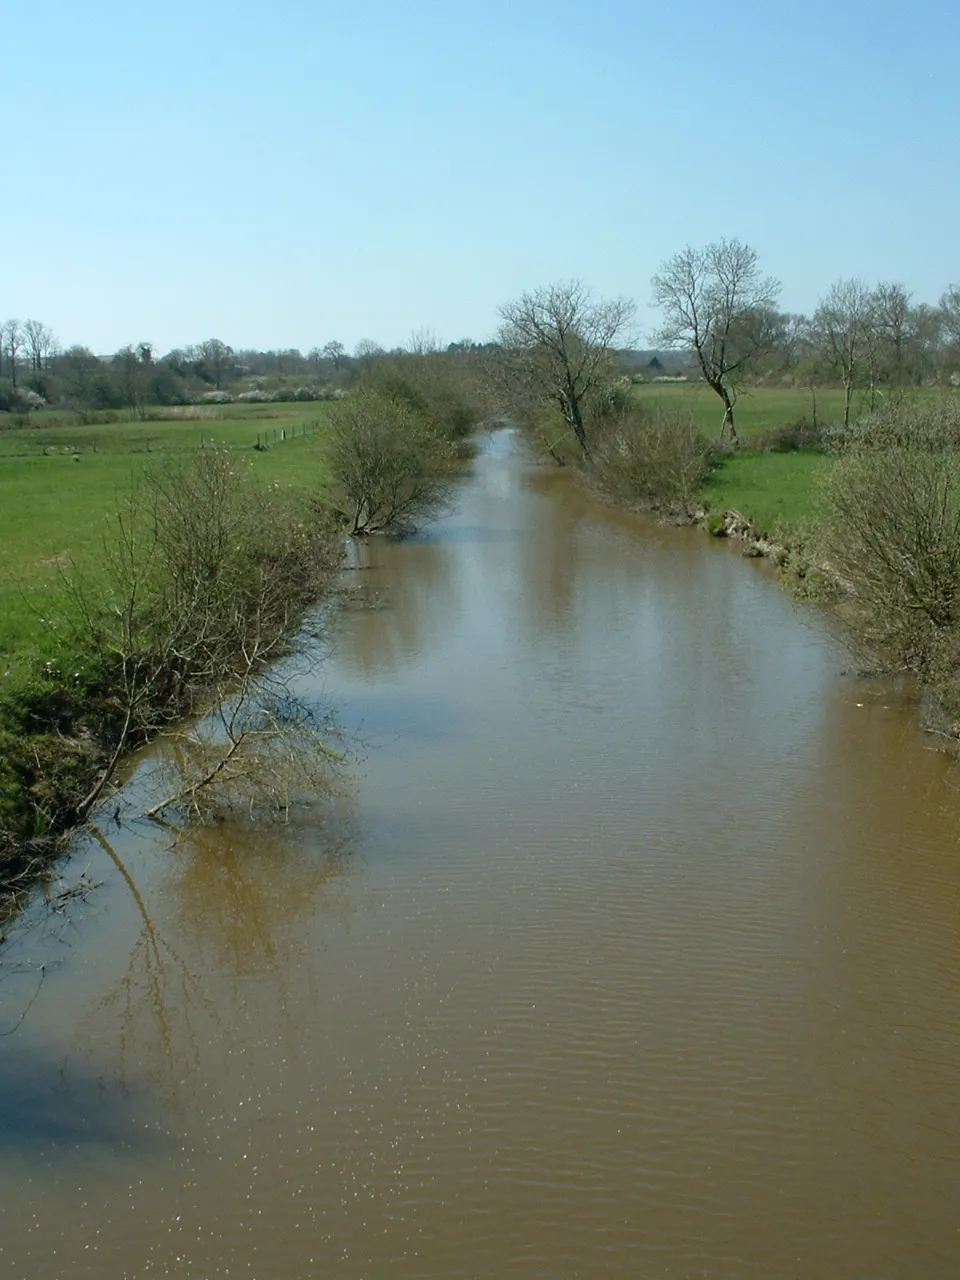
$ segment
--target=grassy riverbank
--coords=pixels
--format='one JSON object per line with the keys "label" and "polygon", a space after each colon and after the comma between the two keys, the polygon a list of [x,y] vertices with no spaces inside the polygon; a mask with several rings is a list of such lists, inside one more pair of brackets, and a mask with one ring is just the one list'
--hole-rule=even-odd
{"label": "grassy riverbank", "polygon": [[[302,498],[320,495],[326,478],[323,444],[326,406],[310,403],[230,413],[84,426],[45,421],[0,432],[0,884],[27,887],[56,850],[56,838],[84,817],[98,795],[96,779],[109,779],[121,756],[182,716],[204,711],[228,694],[247,697],[260,671],[277,658],[311,603],[323,595],[334,553],[333,533]],[[246,745],[246,729],[237,731],[236,752]]]}
{"label": "grassy riverbank", "polygon": [[236,450],[259,479],[317,491],[324,480],[322,453],[316,442],[329,406],[318,403],[281,405],[227,406],[223,411],[203,410],[158,421],[52,425],[40,418],[35,425],[0,429],[0,656],[0,691],[7,672],[15,671],[25,656],[48,643],[42,619],[48,602],[60,592],[59,569],[71,562],[95,573],[103,553],[103,539],[120,501],[131,491],[144,467],[159,456],[189,453],[201,447]]}
{"label": "grassy riverbank", "polygon": [[[803,388],[758,387],[745,391],[735,405],[735,418],[738,434],[746,441],[758,434],[801,419],[824,422],[841,420],[843,412],[843,391],[837,388],[818,388],[815,394]],[[711,442],[718,438],[723,414],[723,407],[717,395],[702,382],[684,383],[653,383],[637,385],[633,389],[634,398],[642,405],[676,411],[680,409],[690,413],[699,428]]]}
{"label": "grassy riverbank", "polygon": [[[787,544],[802,536],[816,521],[818,489],[833,463],[833,455],[820,448],[804,448],[783,452],[758,449],[759,437],[793,422],[826,423],[842,421],[843,393],[837,388],[810,390],[790,388],[756,388],[744,393],[736,406],[736,423],[743,447],[716,460],[700,490],[700,499],[712,514],[734,509],[746,517],[759,533]],[[638,401],[652,408],[687,411],[709,440],[716,439],[723,411],[717,396],[701,383],[677,384],[650,383],[633,389]],[[940,392],[924,389],[908,392],[910,401],[931,402]],[[870,410],[867,396],[857,396],[853,403],[855,417]]]}
{"label": "grassy riverbank", "polygon": [[[811,525],[816,515],[818,484],[833,460],[826,451],[812,447],[784,452],[760,449],[761,437],[795,422],[832,422],[842,419],[844,393],[839,389],[763,388],[746,391],[736,405],[736,425],[743,447],[715,459],[699,492],[699,499],[712,515],[735,509],[748,519],[758,532],[789,543]],[[722,416],[722,406],[716,394],[702,383],[651,383],[633,388],[637,402],[653,410],[686,411],[708,440],[716,441]]]}
{"label": "grassy riverbank", "polygon": [[402,528],[442,501],[477,415],[470,400],[419,362],[411,369],[390,365],[377,386],[358,389],[346,400],[148,413],[145,420],[82,425],[45,413],[26,423],[10,420],[0,455],[0,912],[43,872],[61,838],[95,811],[129,752],[161,735],[175,740],[176,789],[149,812],[179,806],[186,814],[216,813],[216,794],[252,813],[254,794],[282,808],[290,774],[303,775],[312,758],[311,788],[336,755],[323,742],[314,708],[299,705],[276,668],[311,610],[334,591],[346,527],[356,533]]}
{"label": "grassy riverbank", "polygon": [[788,453],[743,452],[723,458],[715,464],[701,489],[701,498],[711,514],[734,510],[743,514],[760,534],[774,537],[788,543],[816,519],[818,484],[832,464],[832,457],[819,450],[808,449]]}

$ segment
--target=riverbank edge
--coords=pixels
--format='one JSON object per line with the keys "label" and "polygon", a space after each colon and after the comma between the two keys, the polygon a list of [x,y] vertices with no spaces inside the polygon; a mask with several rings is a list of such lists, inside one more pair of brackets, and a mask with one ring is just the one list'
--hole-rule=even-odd
{"label": "riverbank edge", "polygon": [[[163,731],[131,734],[118,750],[107,734],[104,704],[110,702],[112,690],[94,681],[70,689],[63,680],[62,672],[38,661],[35,669],[28,670],[20,698],[16,689],[5,699],[0,720],[0,746],[19,738],[18,746],[33,742],[38,781],[44,783],[44,796],[54,815],[45,829],[32,836],[18,837],[2,819],[37,822],[41,814],[25,780],[5,759],[0,761],[0,943],[4,941],[4,927],[17,916],[59,861],[68,855],[71,841],[89,822],[93,810],[111,791],[112,781],[123,774],[124,766],[141,750],[162,735]],[[331,592],[319,594],[304,608],[291,615],[284,649],[276,652],[257,670],[295,652],[307,616],[340,597],[340,588],[336,585]],[[49,721],[38,720],[34,703],[38,689],[54,701],[60,693],[66,706],[57,710],[70,721],[67,733],[51,709]],[[194,701],[171,725],[188,723],[219,686],[196,685],[193,690]],[[346,543],[344,539],[336,573],[341,573],[346,563]],[[95,794],[97,800],[88,808],[80,800]],[[74,658],[83,669],[86,655],[69,655]]]}
{"label": "riverbank edge", "polygon": [[[603,504],[648,517],[665,526],[696,528],[701,534],[741,544],[741,557],[766,559],[775,568],[778,586],[796,601],[816,607],[825,619],[832,619],[840,634],[849,640],[849,631],[844,619],[844,601],[850,588],[816,551],[809,536],[812,531],[810,520],[798,520],[772,534],[739,508],[731,505],[713,506],[703,488],[688,505],[672,509],[650,500],[625,504],[590,479],[589,474],[580,469],[578,479],[588,493]],[[960,757],[960,721],[948,716],[931,683],[913,673],[920,694],[915,700],[920,730],[939,739],[941,750]],[[905,672],[882,664],[866,653],[862,673],[892,679],[902,678]]]}
{"label": "riverbank edge", "polygon": [[[18,682],[0,695],[0,943],[5,923],[15,917],[55,865],[69,850],[70,842],[108,792],[111,782],[135,753],[157,739],[161,732],[132,733],[118,745],[109,735],[117,720],[110,707],[117,702],[115,687],[86,652],[60,652],[54,661],[31,659]],[[295,605],[284,637],[290,647],[274,651],[257,671],[293,651],[307,615],[314,609],[341,596],[339,586],[306,601],[288,596],[286,603]],[[312,504],[312,521],[320,538],[325,516],[337,546],[335,575],[346,566],[349,522],[333,505]],[[455,439],[447,465],[453,475],[474,452],[473,433],[468,439]],[[196,704],[175,713],[172,723],[183,723],[196,716]],[[199,705],[220,686],[194,687]]]}
{"label": "riverbank edge", "polygon": [[742,554],[745,558],[767,558],[778,568],[784,568],[796,550],[787,542],[758,531],[752,520],[737,509],[730,508],[717,513],[705,507],[699,507],[691,517],[689,523],[697,526],[713,537],[735,540],[744,543]]}
{"label": "riverbank edge", "polygon": [[[803,546],[781,538],[775,538],[758,531],[754,523],[736,508],[713,513],[704,507],[698,509],[686,523],[696,526],[711,536],[743,543],[742,558],[766,558],[776,567],[778,584],[794,598],[815,606],[824,616],[832,616],[843,629],[844,582],[823,560],[812,560]],[[920,696],[915,699],[920,730],[941,739],[941,750],[960,757],[960,724],[950,721],[931,686],[921,677],[915,677]],[[867,673],[890,679],[903,678],[903,672],[878,665],[875,669],[867,668]],[[824,599],[832,600],[833,606],[829,608]]]}

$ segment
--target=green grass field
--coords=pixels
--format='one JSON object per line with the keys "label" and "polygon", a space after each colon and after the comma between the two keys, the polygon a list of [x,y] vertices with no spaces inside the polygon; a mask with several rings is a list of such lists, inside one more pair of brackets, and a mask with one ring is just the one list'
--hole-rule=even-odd
{"label": "green grass field", "polygon": [[760,534],[778,536],[788,541],[816,516],[817,480],[833,462],[828,454],[810,450],[790,453],[745,452],[727,457],[717,465],[702,488],[702,498],[711,511],[738,510],[750,520]]}
{"label": "green grass field", "polygon": [[[759,532],[788,539],[812,521],[816,512],[817,478],[831,462],[827,454],[811,450],[789,453],[755,452],[746,448],[719,461],[703,486],[701,497],[711,511],[735,509],[751,520]],[[759,388],[744,392],[735,407],[735,421],[740,438],[747,446],[757,434],[803,418],[812,421],[814,405],[811,391],[792,388]],[[657,384],[638,385],[635,392],[639,402],[671,408],[686,407],[709,440],[717,441],[723,414],[720,398],[703,384]],[[842,389],[816,389],[816,415],[821,422],[842,420],[843,406]]]}
{"label": "green grass field", "polygon": [[[226,405],[222,411],[200,410],[201,416],[182,416],[164,421],[120,422],[91,426],[38,424],[0,430],[0,678],[26,651],[42,641],[45,629],[38,619],[60,588],[59,568],[72,561],[94,572],[101,559],[110,519],[144,467],[164,454],[188,452],[201,446],[232,448],[244,457],[254,474],[269,482],[285,482],[307,489],[322,486],[322,422],[328,406],[317,402],[291,404]],[[258,437],[270,446],[263,452],[254,448]]]}
{"label": "green grass field", "polygon": [[[765,388],[744,391],[734,407],[735,422],[739,435],[745,439],[762,431],[804,418],[812,420],[814,416],[814,400],[810,390],[791,388]],[[710,440],[718,439],[723,416],[723,406],[718,396],[703,383],[672,384],[653,383],[635,386],[634,393],[640,403],[674,409],[684,407],[691,412],[698,426]],[[819,421],[841,420],[843,412],[843,391],[831,388],[816,390],[816,415]]]}
{"label": "green grass field", "polygon": [[89,425],[64,420],[63,415],[45,411],[32,416],[27,426],[4,426],[0,415],[0,460],[17,457],[42,457],[59,454],[81,455],[149,453],[172,449],[190,449],[204,444],[235,448],[253,447],[259,438],[272,443],[313,431],[322,420],[328,407],[323,401],[291,404],[248,404],[163,410],[163,417],[139,421],[121,420]]}

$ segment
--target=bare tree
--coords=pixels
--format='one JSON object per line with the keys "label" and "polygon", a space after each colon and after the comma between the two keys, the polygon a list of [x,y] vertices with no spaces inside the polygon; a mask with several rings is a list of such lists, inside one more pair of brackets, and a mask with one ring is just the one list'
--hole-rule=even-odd
{"label": "bare tree", "polygon": [[907,374],[911,383],[917,385],[935,381],[942,368],[945,354],[943,316],[942,309],[921,302],[913,309],[910,340],[907,346]]}
{"label": "bare tree", "polygon": [[881,378],[901,386],[904,380],[907,361],[907,350],[914,333],[914,313],[911,303],[911,295],[900,283],[880,282],[873,292],[873,320],[877,335],[881,361]]}
{"label": "bare tree", "polygon": [[868,365],[871,338],[874,331],[873,298],[864,281],[855,278],[836,282],[815,310],[811,330],[813,339],[822,356],[844,388],[844,426],[849,425],[852,394]]}
{"label": "bare tree", "polygon": [[215,384],[216,389],[220,391],[222,382],[232,370],[234,365],[234,353],[232,348],[218,339],[209,339],[199,345],[198,352]]}
{"label": "bare tree", "polygon": [[356,345],[354,352],[354,357],[365,371],[369,371],[376,360],[386,354],[384,347],[373,339],[363,338]]}
{"label": "bare tree", "polygon": [[595,300],[587,287],[575,280],[542,287],[500,307],[501,326],[497,335],[503,357],[504,381],[509,392],[557,410],[585,454],[589,454],[587,421],[589,400],[611,379],[614,345],[624,334],[635,313],[635,304],[627,299]]}
{"label": "bare tree", "polygon": [[18,319],[10,319],[5,322],[0,330],[0,337],[9,364],[11,380],[15,388],[17,384],[17,361],[24,342],[24,330]]}
{"label": "bare tree", "polygon": [[409,347],[410,354],[422,356],[436,354],[441,350],[440,343],[435,334],[426,326],[411,332]]}
{"label": "bare tree", "polygon": [[952,284],[944,291],[939,301],[939,317],[941,334],[947,349],[945,353],[948,366],[952,367],[960,363],[960,284]]}
{"label": "bare tree", "polygon": [[44,368],[55,344],[52,331],[40,321],[29,319],[24,322],[23,328],[27,350],[29,354],[31,366],[34,371],[39,371]]}
{"label": "bare tree", "polygon": [[335,371],[339,372],[345,352],[345,348],[343,344],[335,340],[331,340],[325,344],[322,350],[322,354],[333,362]]}
{"label": "bare tree", "polygon": [[133,418],[146,420],[151,358],[151,349],[149,344],[140,343],[136,349],[128,345],[116,353],[110,362],[124,400]]}
{"label": "bare tree", "polygon": [[775,305],[780,289],[779,281],[760,273],[757,251],[736,239],[723,239],[700,249],[689,246],[662,264],[652,281],[655,304],[663,310],[663,321],[654,338],[659,345],[690,352],[706,381],[724,404],[721,439],[728,433],[733,444],[738,442],[734,421],[734,406],[739,389],[752,363],[775,347],[777,330]]}

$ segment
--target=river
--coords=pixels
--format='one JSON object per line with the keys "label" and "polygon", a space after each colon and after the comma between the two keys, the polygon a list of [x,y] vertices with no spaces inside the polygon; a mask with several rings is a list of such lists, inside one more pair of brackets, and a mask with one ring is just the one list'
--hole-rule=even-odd
{"label": "river", "polygon": [[101,883],[89,896],[29,914],[12,936],[0,1001],[0,1246],[3,1280],[97,1277],[543,1277],[922,1278],[960,1276],[960,776],[889,687],[846,673],[851,661],[817,616],[794,608],[768,571],[721,542],[598,506],[556,471],[528,466],[505,431],[487,438],[449,518],[407,542],[372,540],[357,550],[354,604],[345,610],[315,688],[361,745],[346,793],[273,831],[217,826],[174,848],[168,835],[141,821],[104,829],[128,877],[93,839],[81,839],[64,877]]}

